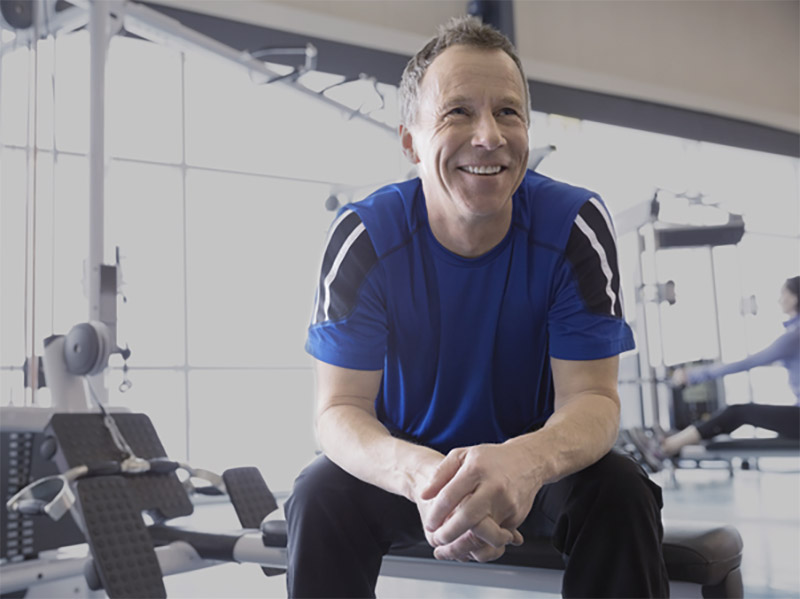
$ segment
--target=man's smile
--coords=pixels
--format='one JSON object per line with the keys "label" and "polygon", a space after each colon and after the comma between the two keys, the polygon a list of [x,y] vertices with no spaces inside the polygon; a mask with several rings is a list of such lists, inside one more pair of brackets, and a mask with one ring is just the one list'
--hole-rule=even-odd
{"label": "man's smile", "polygon": [[469,165],[458,167],[459,170],[475,175],[495,175],[506,169],[506,167],[498,165]]}

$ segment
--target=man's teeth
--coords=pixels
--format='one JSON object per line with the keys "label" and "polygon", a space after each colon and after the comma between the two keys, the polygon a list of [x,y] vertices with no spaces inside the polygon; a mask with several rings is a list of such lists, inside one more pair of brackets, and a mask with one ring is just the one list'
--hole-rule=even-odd
{"label": "man's teeth", "polygon": [[461,168],[470,174],[485,175],[491,175],[499,173],[503,168],[500,166],[465,166]]}

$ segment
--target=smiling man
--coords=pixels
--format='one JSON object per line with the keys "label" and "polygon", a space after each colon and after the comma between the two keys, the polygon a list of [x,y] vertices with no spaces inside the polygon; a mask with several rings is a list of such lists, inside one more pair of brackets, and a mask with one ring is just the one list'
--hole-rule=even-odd
{"label": "smiling man", "polygon": [[427,540],[438,559],[488,561],[500,558],[509,544],[521,545],[527,535],[549,535],[566,562],[562,594],[572,597],[651,597],[668,595],[667,575],[661,554],[660,490],[633,461],[611,450],[618,434],[619,400],[616,387],[619,353],[633,347],[632,335],[623,318],[614,235],[609,213],[597,194],[527,171],[530,103],[522,65],[507,37],[472,18],[454,19],[408,63],[401,82],[401,144],[406,155],[418,168],[420,178],[381,188],[363,201],[344,207],[330,228],[306,349],[317,359],[317,435],[324,453],[302,472],[285,507],[289,526],[288,590],[291,597],[373,597],[382,557],[392,547]]}

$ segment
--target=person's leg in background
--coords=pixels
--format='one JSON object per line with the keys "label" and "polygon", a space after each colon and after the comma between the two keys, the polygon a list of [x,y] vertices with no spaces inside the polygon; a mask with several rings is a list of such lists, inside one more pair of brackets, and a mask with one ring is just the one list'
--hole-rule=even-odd
{"label": "person's leg in background", "polygon": [[730,434],[741,426],[746,424],[773,431],[784,437],[796,439],[800,437],[800,406],[780,406],[749,403],[728,406],[704,422],[694,424],[673,435],[666,437],[661,444],[661,448],[667,456],[676,455],[684,446],[696,443],[703,439],[709,439],[721,434]]}
{"label": "person's leg in background", "polygon": [[669,593],[668,577],[661,547],[663,532],[660,510],[663,504],[660,487],[651,481],[639,465],[629,457],[613,451],[592,466],[541,489],[535,500],[531,514],[521,528],[522,535],[551,535],[555,546],[567,560],[562,590],[563,597],[667,597]]}
{"label": "person's leg in background", "polygon": [[353,477],[324,456],[320,456],[302,472],[295,482],[293,492],[284,506],[288,529],[288,554],[287,587],[289,597],[373,597],[383,556],[393,544],[411,544],[425,539],[416,506],[403,497],[389,493]]}

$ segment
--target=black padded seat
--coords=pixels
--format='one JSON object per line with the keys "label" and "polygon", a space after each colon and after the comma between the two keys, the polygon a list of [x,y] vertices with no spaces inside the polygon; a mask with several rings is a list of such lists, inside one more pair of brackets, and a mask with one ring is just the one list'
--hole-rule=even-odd
{"label": "black padded seat", "polygon": [[741,451],[745,453],[749,451],[771,451],[792,450],[800,452],[800,439],[792,439],[784,437],[774,437],[772,438],[716,438],[711,440],[704,444],[705,449],[711,452],[720,450],[731,451]]}
{"label": "black padded seat", "polygon": [[733,458],[741,458],[742,460],[775,457],[795,457],[800,456],[800,440],[783,437],[761,438],[733,438],[726,436],[720,436],[697,445],[686,445],[674,460],[677,464],[681,460],[693,460],[698,463],[705,461],[713,461],[717,460],[730,462]]}
{"label": "black padded seat", "polygon": [[[741,585],[740,565],[742,558],[743,542],[736,528],[732,526],[700,522],[675,522],[666,522],[664,526],[663,552],[670,580],[693,583],[709,587]],[[515,566],[563,570],[564,564],[561,555],[552,545],[549,538],[528,538],[523,545],[518,547],[510,546],[502,557],[493,563]],[[265,546],[286,547],[286,523],[282,520],[265,520],[261,526]],[[433,549],[424,542],[412,546],[392,549],[389,554],[395,556],[433,559]],[[738,596],[735,592],[721,596]]]}
{"label": "black padded seat", "polygon": [[696,583],[704,585],[716,585],[723,581],[727,575],[741,566],[743,543],[737,529],[732,526],[698,522],[669,522],[664,525],[665,530],[662,548],[670,579]]}

